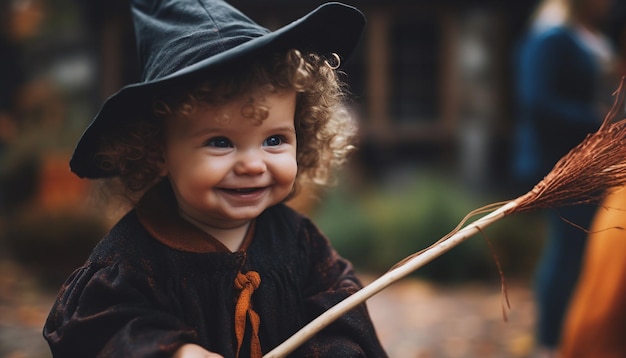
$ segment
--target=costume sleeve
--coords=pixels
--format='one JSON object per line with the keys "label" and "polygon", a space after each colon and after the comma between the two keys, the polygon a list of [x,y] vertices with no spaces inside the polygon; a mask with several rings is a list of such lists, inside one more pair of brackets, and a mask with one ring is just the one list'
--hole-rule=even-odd
{"label": "costume sleeve", "polygon": [[170,313],[153,285],[154,281],[142,273],[125,265],[116,264],[102,269],[87,266],[75,271],[68,279],[61,290],[44,327],[44,336],[48,342],[54,357],[168,357],[184,343],[195,341],[195,332]]}
{"label": "costume sleeve", "polygon": [[[329,242],[309,220],[304,220],[302,232],[308,242],[311,251],[309,256],[312,264],[307,282],[306,297],[307,317],[308,321],[313,320],[325,311],[357,291],[363,286],[354,273],[351,263],[339,256]],[[379,341],[365,304],[361,304],[345,314],[332,324],[316,335],[297,352],[297,356],[334,357],[387,357]]]}

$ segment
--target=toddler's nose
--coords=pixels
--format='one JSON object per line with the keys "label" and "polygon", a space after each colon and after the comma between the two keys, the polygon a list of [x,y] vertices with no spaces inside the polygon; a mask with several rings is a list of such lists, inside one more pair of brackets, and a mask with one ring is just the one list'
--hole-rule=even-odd
{"label": "toddler's nose", "polygon": [[263,173],[268,169],[262,156],[254,151],[248,151],[240,154],[235,167],[235,173],[239,175],[258,175]]}

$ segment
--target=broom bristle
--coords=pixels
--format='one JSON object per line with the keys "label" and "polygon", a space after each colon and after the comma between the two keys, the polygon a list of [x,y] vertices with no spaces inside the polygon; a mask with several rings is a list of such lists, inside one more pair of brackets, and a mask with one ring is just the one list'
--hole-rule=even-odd
{"label": "broom bristle", "polygon": [[510,212],[520,212],[543,208],[550,208],[569,205],[598,202],[607,195],[610,190],[626,184],[626,120],[623,116],[624,102],[626,95],[625,77],[623,77],[615,94],[615,99],[612,107],[598,130],[594,133],[590,134],[577,146],[559,160],[553,168],[531,191],[515,200],[518,205]]}

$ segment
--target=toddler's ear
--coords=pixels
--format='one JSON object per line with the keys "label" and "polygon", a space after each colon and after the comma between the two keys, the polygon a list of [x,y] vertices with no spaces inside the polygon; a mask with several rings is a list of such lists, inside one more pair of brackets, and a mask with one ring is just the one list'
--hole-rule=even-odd
{"label": "toddler's ear", "polygon": [[161,157],[159,162],[158,163],[159,171],[159,175],[160,177],[164,177],[167,176],[168,172],[166,162],[163,153],[163,148],[161,148]]}
{"label": "toddler's ear", "polygon": [[164,177],[167,176],[168,172],[164,162],[161,162],[160,165],[159,175],[160,177]]}

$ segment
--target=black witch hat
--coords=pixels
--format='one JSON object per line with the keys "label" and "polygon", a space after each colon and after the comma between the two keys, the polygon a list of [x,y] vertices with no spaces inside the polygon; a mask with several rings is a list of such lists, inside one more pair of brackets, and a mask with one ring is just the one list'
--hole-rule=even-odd
{"label": "black witch hat", "polygon": [[353,7],[338,3],[328,3],[323,5],[301,18],[275,31],[270,31],[256,23],[226,2],[217,0],[132,0],[132,10],[142,77],[140,82],[126,86],[107,99],[78,142],[70,162],[70,169],[80,177],[95,178],[113,176],[117,173],[104,172],[99,166],[96,156],[102,134],[123,122],[131,120],[144,111],[154,93],[172,85],[189,81],[201,75],[239,61],[270,51],[291,49],[310,50],[322,55],[335,53],[344,58],[348,58],[358,43],[365,24],[365,19],[362,13]]}

